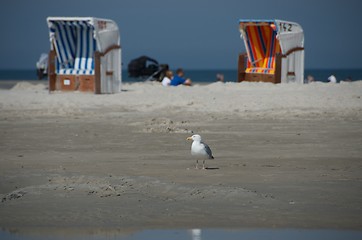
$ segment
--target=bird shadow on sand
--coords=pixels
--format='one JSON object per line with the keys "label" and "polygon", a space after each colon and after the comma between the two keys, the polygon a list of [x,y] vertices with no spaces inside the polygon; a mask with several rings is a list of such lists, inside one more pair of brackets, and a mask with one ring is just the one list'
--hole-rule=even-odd
{"label": "bird shadow on sand", "polygon": [[215,167],[206,167],[205,170],[218,170],[221,168]]}

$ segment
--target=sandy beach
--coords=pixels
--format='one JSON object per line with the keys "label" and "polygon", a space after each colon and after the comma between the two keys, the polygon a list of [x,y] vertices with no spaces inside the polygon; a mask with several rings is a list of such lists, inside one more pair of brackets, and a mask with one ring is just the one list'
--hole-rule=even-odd
{"label": "sandy beach", "polygon": [[[186,87],[165,87],[153,82],[123,84],[121,94],[97,95],[81,93],[48,93],[45,83],[18,82],[12,89],[0,89],[0,217],[0,227],[5,230],[20,231],[56,230],[129,231],[145,229],[234,228],[292,228],[315,229],[345,229],[362,230],[362,81],[336,84],[316,83],[303,85],[291,84],[245,83],[216,83]],[[185,139],[194,133],[199,133],[212,149],[215,159],[206,162],[207,170],[196,170],[190,151],[191,142]]]}

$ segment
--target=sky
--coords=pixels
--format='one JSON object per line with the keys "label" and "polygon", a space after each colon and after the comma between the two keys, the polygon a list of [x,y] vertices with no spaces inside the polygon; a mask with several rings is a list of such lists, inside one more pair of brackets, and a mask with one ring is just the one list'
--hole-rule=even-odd
{"label": "sky", "polygon": [[362,29],[361,24],[362,0],[260,0],[256,1],[232,0],[116,0],[2,0],[0,4],[0,19],[1,23],[0,46],[0,69],[33,69],[41,53],[48,52],[50,48],[48,28],[46,21],[47,16],[74,16],[107,18],[116,22],[120,30],[123,68],[127,67],[129,61],[142,55],[146,55],[155,59],[160,63],[169,64],[171,68],[200,69],[236,69],[238,54],[246,51],[239,32],[238,21],[243,18],[264,19],[280,19],[299,23],[303,28],[305,36],[305,67],[311,69],[335,69],[362,68]]}

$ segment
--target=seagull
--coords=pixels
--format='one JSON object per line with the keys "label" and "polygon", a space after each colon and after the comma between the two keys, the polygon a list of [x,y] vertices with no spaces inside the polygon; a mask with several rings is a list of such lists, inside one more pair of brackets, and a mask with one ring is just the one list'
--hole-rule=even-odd
{"label": "seagull", "polygon": [[197,157],[196,163],[196,167],[194,168],[198,169],[198,162],[199,158],[203,159],[203,168],[201,169],[205,169],[205,160],[208,159],[214,159],[212,152],[210,148],[206,143],[202,142],[201,136],[197,134],[187,138],[187,140],[193,140],[193,142],[191,146],[191,155]]}

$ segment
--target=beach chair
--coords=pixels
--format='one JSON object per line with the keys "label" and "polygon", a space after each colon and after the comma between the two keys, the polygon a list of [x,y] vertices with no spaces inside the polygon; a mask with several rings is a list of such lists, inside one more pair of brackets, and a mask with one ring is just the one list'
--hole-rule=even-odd
{"label": "beach chair", "polygon": [[244,41],[246,53],[239,54],[238,65],[238,82],[246,81],[279,83],[283,82],[295,82],[304,83],[304,35],[301,26],[296,23],[278,20],[264,20],[242,19],[239,22],[239,26],[241,37]]}
{"label": "beach chair", "polygon": [[49,70],[48,74],[49,84],[49,91],[71,91],[92,92],[97,94],[104,93],[115,93],[121,91],[121,52],[119,31],[116,23],[110,20],[88,17],[48,17],[47,19],[50,35],[50,43],[51,49],[49,55]]}

